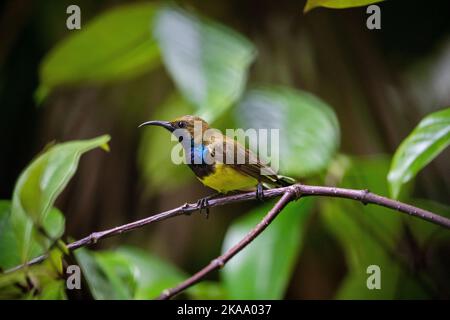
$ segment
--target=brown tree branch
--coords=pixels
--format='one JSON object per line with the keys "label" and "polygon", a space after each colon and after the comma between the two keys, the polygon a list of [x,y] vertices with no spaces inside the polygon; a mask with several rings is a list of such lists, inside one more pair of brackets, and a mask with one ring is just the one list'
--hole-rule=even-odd
{"label": "brown tree branch", "polygon": [[[288,190],[295,190],[296,197],[303,196],[321,196],[345,198],[361,202],[364,204],[373,204],[390,208],[408,214],[444,227],[450,229],[450,219],[422,209],[394,200],[372,193],[367,190],[359,190],[319,186],[313,186],[297,184],[292,186],[274,189],[264,190],[264,196],[266,199],[278,197],[285,194]],[[155,222],[165,220],[177,216],[191,213],[200,209],[200,204],[189,204],[187,203],[181,206],[140,220],[99,232],[95,232],[86,237],[66,245],[69,250],[75,250],[79,248],[93,244],[102,239],[107,238],[133,230]],[[256,192],[248,192],[232,195],[227,195],[209,200],[207,205],[209,208],[228,204],[256,199]],[[24,267],[39,263],[46,259],[47,255],[42,255],[31,260],[27,263],[20,265],[9,270],[7,272],[15,271]]]}
{"label": "brown tree branch", "polygon": [[171,298],[199,282],[207,275],[214,270],[222,268],[229,260],[242,250],[260,234],[264,231],[288,203],[303,196],[326,196],[346,198],[360,201],[365,205],[369,203],[380,205],[413,215],[434,223],[450,228],[450,220],[427,211],[393,200],[374,194],[366,190],[356,190],[328,187],[297,185],[284,188],[283,196],[258,224],[239,242],[226,252],[210,262],[208,265],[184,281],[172,288],[164,290],[157,299],[160,300],[166,300]]}
{"label": "brown tree branch", "polygon": [[256,226],[239,242],[222,255],[213,260],[205,267],[175,287],[164,291],[158,298],[160,300],[164,300],[169,299],[179,293],[199,282],[209,273],[217,269],[221,268],[233,257],[243,249],[268,227],[268,226],[289,202],[296,198],[296,193],[294,188],[290,188],[285,192],[281,198]]}

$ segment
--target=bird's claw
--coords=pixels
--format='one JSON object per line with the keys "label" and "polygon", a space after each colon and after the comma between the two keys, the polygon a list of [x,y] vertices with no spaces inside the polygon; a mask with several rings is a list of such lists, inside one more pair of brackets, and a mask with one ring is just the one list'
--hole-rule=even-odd
{"label": "bird's claw", "polygon": [[199,210],[201,214],[204,209],[205,211],[207,220],[209,216],[209,202],[208,204],[209,197],[204,197],[206,198],[202,198],[197,201],[197,205],[199,209]]}
{"label": "bird's claw", "polygon": [[258,199],[260,201],[264,201],[265,196],[264,195],[263,185],[260,183],[258,183],[256,190],[256,199]]}

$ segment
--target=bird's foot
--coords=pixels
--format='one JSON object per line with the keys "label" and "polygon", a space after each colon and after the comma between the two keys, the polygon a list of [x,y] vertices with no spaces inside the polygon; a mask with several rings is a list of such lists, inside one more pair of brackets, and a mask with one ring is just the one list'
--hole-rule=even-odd
{"label": "bird's foot", "polygon": [[[209,201],[218,197],[223,196],[223,193],[218,192],[200,199],[197,202],[197,206],[200,211],[200,214],[204,209],[206,212],[206,218],[210,217],[209,216]],[[231,193],[227,193],[227,195],[229,194]],[[239,193],[238,191],[237,193]]]}
{"label": "bird's foot", "polygon": [[214,194],[200,199],[197,201],[197,205],[199,209],[199,210],[201,214],[204,209],[205,211],[207,220],[209,216],[209,200],[210,200],[218,196],[218,194]]}
{"label": "bird's foot", "polygon": [[263,185],[260,183],[258,183],[256,190],[256,199],[258,199],[260,201],[264,201],[265,198],[264,193]]}

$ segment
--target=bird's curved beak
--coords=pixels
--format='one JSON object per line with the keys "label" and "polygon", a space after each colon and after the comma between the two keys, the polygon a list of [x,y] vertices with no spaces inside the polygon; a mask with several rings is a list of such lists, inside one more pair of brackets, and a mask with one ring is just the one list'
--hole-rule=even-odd
{"label": "bird's curved beak", "polygon": [[164,127],[165,128],[171,132],[175,131],[174,130],[174,128],[170,122],[166,121],[158,121],[154,120],[156,121],[148,121],[141,124],[140,124],[138,128],[145,126],[151,125]]}

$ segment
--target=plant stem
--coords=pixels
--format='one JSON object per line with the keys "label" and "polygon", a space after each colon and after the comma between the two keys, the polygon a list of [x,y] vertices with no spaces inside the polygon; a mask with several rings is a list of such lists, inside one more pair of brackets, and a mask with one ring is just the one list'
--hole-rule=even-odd
{"label": "plant stem", "polygon": [[[296,184],[291,186],[280,188],[264,190],[264,198],[267,199],[278,197],[294,191],[296,198],[310,196],[320,196],[344,198],[362,202],[364,205],[369,204],[373,204],[390,208],[444,227],[450,230],[450,219],[420,208],[394,200],[369,192],[369,190],[360,190],[331,187]],[[102,231],[92,233],[88,236],[67,245],[68,250],[75,250],[79,248],[93,244],[102,239],[107,238],[137,229],[152,223],[165,220],[177,216],[187,214],[200,210],[200,203],[190,204],[187,203],[181,206],[143,219]],[[256,199],[256,192],[246,192],[238,194],[227,195],[209,200],[207,203],[208,208],[219,206],[227,204],[252,200]],[[29,261],[6,271],[11,272],[18,270],[24,267],[39,263],[46,259],[47,255],[44,254]]]}

